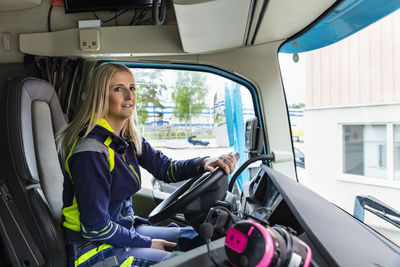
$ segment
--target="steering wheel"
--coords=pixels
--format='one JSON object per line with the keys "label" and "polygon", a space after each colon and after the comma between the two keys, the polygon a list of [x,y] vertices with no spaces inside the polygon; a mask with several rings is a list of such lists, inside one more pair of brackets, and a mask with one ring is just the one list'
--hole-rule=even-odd
{"label": "steering wheel", "polygon": [[203,194],[207,192],[209,188],[217,184],[219,180],[223,178],[227,179],[227,176],[221,168],[217,168],[213,173],[207,172],[202,175],[198,178],[193,178],[189,180],[182,185],[167,198],[160,203],[150,214],[148,218],[149,222],[154,224],[162,221],[177,213],[182,211],[185,207],[198,197]]}
{"label": "steering wheel", "polygon": [[[181,211],[189,204],[198,197],[205,193],[223,178],[227,179],[227,176],[221,168],[217,167],[214,173],[206,172],[197,179],[193,178],[189,180],[182,185],[167,198],[160,203],[150,214],[148,218],[149,222],[154,224],[160,222]],[[240,167],[233,175],[229,183],[229,186],[227,191],[232,192],[236,179],[247,166],[253,162],[260,160],[274,160],[274,154],[263,154],[247,160]]]}
{"label": "steering wheel", "polygon": [[273,153],[271,154],[264,154],[258,155],[245,161],[235,172],[232,176],[230,180],[228,188],[228,192],[233,192],[233,188],[237,178],[247,167],[247,166],[256,161],[263,160],[273,161],[275,157]]}

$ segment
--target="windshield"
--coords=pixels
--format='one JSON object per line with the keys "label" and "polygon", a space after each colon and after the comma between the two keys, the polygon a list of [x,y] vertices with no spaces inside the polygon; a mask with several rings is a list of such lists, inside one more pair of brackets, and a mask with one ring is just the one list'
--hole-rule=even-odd
{"label": "windshield", "polygon": [[400,243],[400,155],[400,11],[398,10],[358,32],[334,44],[318,49],[297,54],[280,53],[279,58],[292,128],[293,143],[296,153],[297,176],[300,182],[370,226],[399,246]]}

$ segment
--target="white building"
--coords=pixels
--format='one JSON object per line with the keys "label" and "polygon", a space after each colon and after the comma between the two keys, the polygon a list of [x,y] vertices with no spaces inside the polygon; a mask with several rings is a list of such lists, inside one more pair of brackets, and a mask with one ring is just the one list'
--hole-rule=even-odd
{"label": "white building", "polygon": [[305,150],[307,175],[299,178],[302,182],[352,214],[356,195],[371,195],[384,202],[393,208],[400,210],[400,10],[383,19],[346,39],[328,47],[305,53],[307,65],[307,94],[305,114]]}

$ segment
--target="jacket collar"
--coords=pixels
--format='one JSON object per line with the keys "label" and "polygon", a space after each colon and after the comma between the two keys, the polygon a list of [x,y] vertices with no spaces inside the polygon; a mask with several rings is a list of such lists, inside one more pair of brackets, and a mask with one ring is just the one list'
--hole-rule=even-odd
{"label": "jacket collar", "polygon": [[105,118],[101,118],[96,124],[97,125],[104,128],[115,135],[114,131]]}
{"label": "jacket collar", "polygon": [[115,135],[114,131],[105,118],[101,118],[96,124],[95,128],[93,130],[96,135],[100,135],[102,137],[106,139],[110,136],[112,138],[112,142],[117,152],[121,154],[125,153],[126,150],[129,146],[128,142],[119,136]]}

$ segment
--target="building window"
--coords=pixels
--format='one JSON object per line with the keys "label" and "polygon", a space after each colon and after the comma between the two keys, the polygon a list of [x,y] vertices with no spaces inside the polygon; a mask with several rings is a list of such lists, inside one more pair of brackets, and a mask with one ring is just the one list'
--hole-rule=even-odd
{"label": "building window", "polygon": [[[343,173],[379,178],[387,178],[387,159],[386,130],[386,125],[343,125]],[[400,134],[399,136],[399,143],[400,141]]]}

